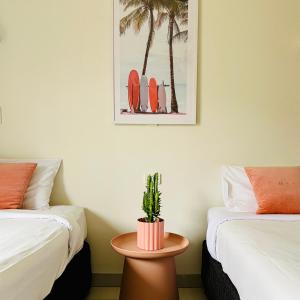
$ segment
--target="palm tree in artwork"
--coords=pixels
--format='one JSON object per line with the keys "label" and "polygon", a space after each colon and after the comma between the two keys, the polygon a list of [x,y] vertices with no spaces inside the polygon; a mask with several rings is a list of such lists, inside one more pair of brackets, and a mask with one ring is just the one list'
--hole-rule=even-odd
{"label": "palm tree in artwork", "polygon": [[164,9],[158,12],[156,23],[157,28],[161,27],[164,22],[168,20],[168,33],[169,55],[170,74],[171,96],[171,113],[178,113],[178,105],[176,96],[175,83],[174,67],[173,46],[173,42],[176,40],[180,40],[187,41],[188,35],[188,30],[180,31],[180,25],[186,25],[188,21],[188,0],[161,0]]}
{"label": "palm tree in artwork", "polygon": [[154,14],[154,10],[159,10],[161,0],[119,0],[124,7],[124,12],[130,8],[134,8],[131,12],[120,20],[120,35],[124,34],[128,28],[132,26],[135,32],[139,33],[143,25],[148,21],[149,31],[143,65],[142,75],[146,74],[148,58],[150,49],[152,45],[154,38],[155,30],[154,23],[155,25]]}

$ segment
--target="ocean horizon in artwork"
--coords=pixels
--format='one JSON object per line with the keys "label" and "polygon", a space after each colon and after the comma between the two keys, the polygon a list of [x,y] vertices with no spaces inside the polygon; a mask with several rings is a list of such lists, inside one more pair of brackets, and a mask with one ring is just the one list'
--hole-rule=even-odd
{"label": "ocean horizon in artwork", "polygon": [[[154,27],[153,39],[149,50],[145,75],[149,83],[150,78],[155,78],[158,87],[164,85],[165,93],[165,108],[164,112],[168,114],[170,113],[185,114],[187,111],[187,42],[182,40],[174,40],[172,43],[173,57],[174,88],[176,95],[177,111],[174,111],[174,106],[171,105],[172,94],[171,89],[170,64],[168,32],[169,24],[167,17],[160,27]],[[120,101],[121,113],[147,113],[151,114],[160,113],[159,109],[155,112],[152,111],[149,102],[147,110],[142,112],[139,107],[134,110],[131,106],[128,93],[129,75],[132,70],[136,70],[139,76],[139,80],[141,80],[144,65],[147,43],[149,35],[150,20],[146,20],[138,31],[132,22],[120,36]],[[123,5],[124,1],[120,1],[119,9],[120,21],[135,11],[138,7],[129,7],[124,11],[125,6]],[[181,25],[178,19],[177,23],[180,27],[180,31],[187,31],[187,22]],[[154,22],[157,22],[159,12],[153,11]],[[187,5],[188,0],[176,0]],[[141,6],[145,1],[141,1]]]}

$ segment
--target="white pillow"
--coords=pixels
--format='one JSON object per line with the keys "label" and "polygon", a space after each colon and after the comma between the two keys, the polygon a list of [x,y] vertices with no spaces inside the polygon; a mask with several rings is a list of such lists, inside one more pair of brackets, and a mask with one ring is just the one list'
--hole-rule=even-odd
{"label": "white pillow", "polygon": [[236,166],[222,166],[222,189],[223,199],[225,206],[229,209],[233,211],[244,212],[256,212],[257,206],[256,198],[251,184],[249,179],[245,171],[244,167]]}
{"label": "white pillow", "polygon": [[0,163],[21,163],[28,162],[37,163],[37,166],[34,172],[25,196],[23,204],[23,209],[45,209],[49,207],[50,196],[52,191],[54,180],[59,168],[61,163],[61,159],[0,159]]}

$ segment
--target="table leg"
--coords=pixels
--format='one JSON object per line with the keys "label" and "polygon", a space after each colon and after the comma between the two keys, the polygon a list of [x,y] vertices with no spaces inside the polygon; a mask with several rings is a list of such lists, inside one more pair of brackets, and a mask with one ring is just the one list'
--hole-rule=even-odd
{"label": "table leg", "polygon": [[177,285],[176,284],[176,270],[174,257],[170,257],[155,259],[138,259],[125,257],[122,281],[119,300],[179,300]]}

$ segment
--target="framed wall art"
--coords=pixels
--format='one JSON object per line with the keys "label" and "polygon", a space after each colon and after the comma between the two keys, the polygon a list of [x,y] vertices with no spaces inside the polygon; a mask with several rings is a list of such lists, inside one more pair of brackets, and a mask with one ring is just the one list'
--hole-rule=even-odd
{"label": "framed wall art", "polygon": [[198,25],[198,0],[114,0],[114,121],[118,124],[196,124],[197,71],[197,47]]}

